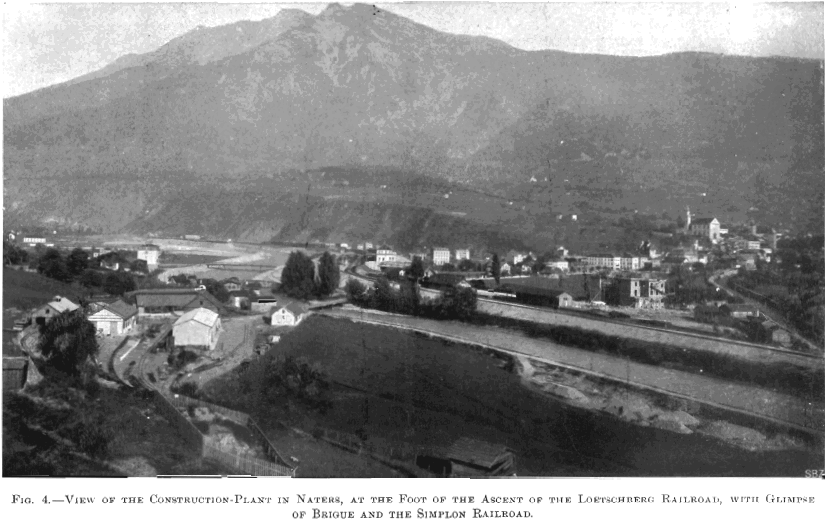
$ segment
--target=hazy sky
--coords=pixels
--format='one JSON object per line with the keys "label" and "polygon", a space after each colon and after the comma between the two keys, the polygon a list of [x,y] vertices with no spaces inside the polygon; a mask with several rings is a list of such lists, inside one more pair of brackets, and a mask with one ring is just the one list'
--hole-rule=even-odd
{"label": "hazy sky", "polygon": [[[587,2],[567,3],[417,2],[413,3],[381,3],[377,6],[446,32],[491,36],[526,50],[555,49],[573,52],[630,55],[653,55],[686,50],[748,55],[780,55],[823,59],[823,2],[780,3],[725,2],[713,3],[603,3]],[[313,14],[320,12],[327,3],[271,4],[197,4],[122,3],[114,4],[10,4],[3,5],[3,98],[68,80],[100,68],[125,54],[148,52],[199,25],[214,26],[241,20],[258,20],[276,15],[282,7],[297,7]]]}

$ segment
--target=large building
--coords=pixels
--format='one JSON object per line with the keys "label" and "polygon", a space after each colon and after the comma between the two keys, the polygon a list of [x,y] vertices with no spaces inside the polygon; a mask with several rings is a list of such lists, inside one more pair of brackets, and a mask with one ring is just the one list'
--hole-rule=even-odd
{"label": "large building", "polygon": [[442,265],[450,262],[451,254],[449,249],[443,248],[432,248],[432,261],[434,265]]}
{"label": "large building", "polygon": [[693,220],[691,218],[691,214],[688,207],[686,214],[686,222],[685,229],[687,234],[691,235],[708,237],[712,243],[716,243],[720,238],[721,232],[721,226],[719,221],[715,218],[700,218]]}
{"label": "large building", "polygon": [[387,247],[383,247],[376,250],[376,262],[379,266],[383,263],[395,262],[397,258],[397,253],[391,249]]}
{"label": "large building", "polygon": [[456,249],[455,253],[455,257],[456,261],[460,261],[465,259],[469,260],[470,258],[470,250],[468,249]]}
{"label": "large building", "polygon": [[623,306],[633,306],[637,308],[647,308],[660,309],[664,307],[665,287],[665,279],[628,277],[629,278],[619,278],[616,282],[618,286],[618,290],[619,304]]}
{"label": "large building", "polygon": [[163,317],[179,315],[194,309],[205,308],[220,313],[223,309],[223,305],[206,290],[190,289],[144,289],[126,293],[127,297],[133,297],[138,308],[140,318],[154,316]]}
{"label": "large building", "polygon": [[603,268],[617,270],[621,268],[621,257],[613,254],[602,253],[600,254],[591,254],[583,258],[584,264],[590,267]]}
{"label": "large building", "polygon": [[215,350],[222,328],[220,317],[217,313],[206,308],[198,308],[189,311],[179,317],[175,322],[173,328],[174,346],[203,348],[209,350]]}
{"label": "large building", "polygon": [[160,252],[160,247],[150,244],[139,246],[137,253],[137,259],[145,261],[150,272],[158,268]]}
{"label": "large building", "polygon": [[100,334],[107,335],[119,335],[128,332],[136,323],[138,311],[136,307],[119,299],[111,303],[102,303],[98,305],[93,305],[97,308],[88,315],[88,320],[93,323]]}

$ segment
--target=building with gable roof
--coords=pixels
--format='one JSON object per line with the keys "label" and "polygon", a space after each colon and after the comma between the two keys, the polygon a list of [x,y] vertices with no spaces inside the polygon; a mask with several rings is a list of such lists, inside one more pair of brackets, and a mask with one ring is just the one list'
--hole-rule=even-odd
{"label": "building with gable roof", "polygon": [[211,351],[216,348],[222,329],[219,313],[206,308],[196,308],[181,315],[174,323],[172,332],[175,346],[199,348],[203,348]]}
{"label": "building with gable roof", "polygon": [[126,293],[128,298],[134,298],[138,311],[138,318],[149,317],[161,317],[178,316],[190,310],[201,308],[205,308],[221,314],[224,310],[223,304],[207,291],[191,288],[184,288],[180,289],[144,289]]}
{"label": "building with gable roof", "polygon": [[108,303],[104,302],[93,305],[98,308],[88,315],[87,319],[94,324],[99,333],[106,335],[119,335],[127,332],[132,329],[137,320],[138,310],[136,306],[131,305],[118,298],[116,301]]}
{"label": "building with gable roof", "polygon": [[298,302],[294,302],[282,307],[274,309],[270,317],[271,326],[295,326],[299,324],[305,316],[307,312],[304,306]]}
{"label": "building with gable roof", "polygon": [[68,299],[64,297],[57,295],[49,302],[37,309],[32,314],[32,323],[42,325],[56,316],[68,311],[73,311],[79,308],[79,306]]}

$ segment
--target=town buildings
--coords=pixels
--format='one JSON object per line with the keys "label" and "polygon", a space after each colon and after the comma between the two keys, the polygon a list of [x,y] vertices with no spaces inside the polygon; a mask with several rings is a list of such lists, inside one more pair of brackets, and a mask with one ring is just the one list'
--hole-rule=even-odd
{"label": "town buildings", "polygon": [[618,301],[621,306],[632,306],[638,308],[642,308],[659,309],[664,308],[665,286],[666,279],[631,277],[623,277],[615,280],[618,290]]}
{"label": "town buildings", "polygon": [[133,297],[138,308],[138,319],[145,317],[165,317],[179,315],[194,309],[205,308],[220,313],[223,309],[223,305],[206,290],[190,289],[144,289],[126,293],[127,297]]}
{"label": "town buildings", "polygon": [[107,335],[119,335],[127,332],[131,330],[137,321],[138,308],[119,299],[111,303],[102,303],[95,305],[97,310],[93,310],[88,316],[87,319],[94,324],[99,334]]}

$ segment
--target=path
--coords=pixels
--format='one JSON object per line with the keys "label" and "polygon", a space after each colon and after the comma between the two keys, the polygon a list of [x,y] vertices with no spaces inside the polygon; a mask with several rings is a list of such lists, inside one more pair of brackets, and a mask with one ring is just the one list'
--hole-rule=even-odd
{"label": "path", "polygon": [[534,339],[508,332],[456,322],[438,321],[400,315],[336,308],[321,314],[342,318],[409,329],[442,336],[446,338],[477,343],[496,350],[524,355],[565,367],[570,367],[699,401],[747,413],[758,417],[809,430],[825,431],[825,408],[820,404],[815,404],[787,395],[768,390],[660,367],[651,366],[620,359],[609,355],[590,352],[560,345],[547,340]]}

